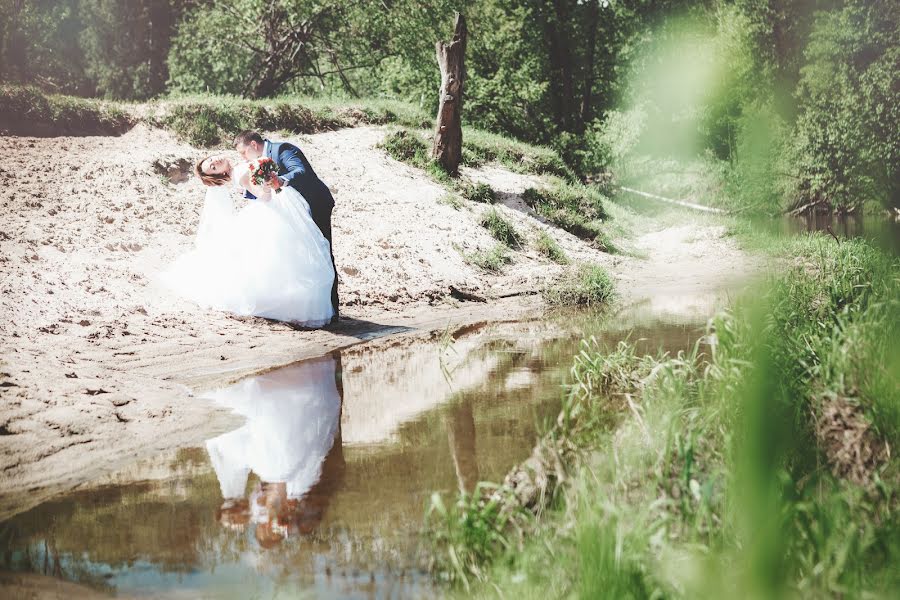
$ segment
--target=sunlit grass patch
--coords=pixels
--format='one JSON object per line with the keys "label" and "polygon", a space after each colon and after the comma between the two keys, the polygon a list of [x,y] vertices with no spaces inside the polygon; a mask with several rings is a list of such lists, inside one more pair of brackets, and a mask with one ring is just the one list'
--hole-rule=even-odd
{"label": "sunlit grass patch", "polygon": [[491,208],[484,213],[480,220],[480,224],[487,229],[490,234],[496,239],[510,248],[520,248],[523,242],[523,237],[514,227],[510,221],[502,216],[496,208]]}
{"label": "sunlit grass patch", "polygon": [[522,199],[538,214],[557,226],[580,238],[595,243],[601,250],[612,253],[619,251],[609,234],[605,229],[605,221],[609,218],[606,206],[608,199],[596,189],[588,185],[577,183],[571,183],[558,179],[551,179],[547,187],[526,189]]}
{"label": "sunlit grass patch", "polygon": [[284,130],[294,134],[311,133],[364,124],[380,124],[393,123],[420,126],[424,117],[414,106],[396,102],[388,102],[378,99],[360,99],[352,102],[315,98],[287,96],[263,100],[248,100],[235,97],[194,95],[173,97],[151,103],[151,122],[172,131],[178,136],[194,145],[206,147],[229,144],[234,135],[245,129],[268,131]]}
{"label": "sunlit grass patch", "polygon": [[456,187],[465,198],[470,201],[489,204],[493,204],[497,202],[497,194],[489,185],[482,183],[473,184],[463,181],[459,181]]}
{"label": "sunlit grass patch", "polygon": [[[894,508],[900,473],[895,453],[900,377],[900,261],[859,240],[838,243],[820,236],[787,240],[782,246],[790,266],[711,321],[706,335],[690,352],[653,358],[636,354],[634,344],[622,343],[612,352],[598,342],[586,342],[571,368],[571,384],[559,416],[531,458],[556,455],[566,476],[561,489],[543,504],[538,518],[524,529],[508,527],[503,533],[512,550],[496,545],[473,572],[483,581],[474,593],[493,589],[521,598],[574,596],[657,597],[891,597],[898,583],[894,566],[900,558],[900,521]],[[559,448],[578,449],[557,455]]]}
{"label": "sunlit grass patch", "polygon": [[502,243],[498,243],[489,250],[479,250],[468,252],[460,250],[465,261],[489,273],[498,273],[502,271],[503,267],[513,262],[506,245]]}
{"label": "sunlit grass patch", "polygon": [[537,251],[542,255],[559,264],[567,264],[569,260],[565,253],[556,241],[544,231],[540,230],[534,244]]}
{"label": "sunlit grass patch", "polygon": [[614,284],[608,273],[601,266],[590,264],[571,269],[559,280],[547,286],[543,292],[544,298],[551,304],[562,306],[595,306],[609,302],[614,294]]}
{"label": "sunlit grass patch", "polygon": [[486,163],[497,162],[516,172],[538,174],[548,174],[575,180],[575,176],[556,151],[551,148],[524,143],[501,135],[475,129],[463,128],[463,165],[476,167]]}
{"label": "sunlit grass patch", "polygon": [[3,84],[0,88],[0,130],[13,135],[115,135],[123,133],[133,126],[137,119],[128,114],[123,104],[92,99],[87,99],[70,96],[47,94],[35,88]]}

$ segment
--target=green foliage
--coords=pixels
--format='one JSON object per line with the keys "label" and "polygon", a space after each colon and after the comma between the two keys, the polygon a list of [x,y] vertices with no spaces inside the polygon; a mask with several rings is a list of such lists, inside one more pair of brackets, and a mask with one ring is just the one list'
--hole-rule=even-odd
{"label": "green foliage", "polygon": [[479,223],[488,230],[493,237],[502,243],[512,248],[520,248],[523,242],[523,238],[508,220],[501,216],[496,208],[492,208],[483,213]]}
{"label": "green foliage", "polygon": [[608,216],[604,204],[606,198],[598,191],[589,185],[569,183],[559,179],[551,179],[549,187],[539,189],[533,188],[526,189],[522,196],[524,200],[535,212],[561,228],[583,239],[596,241],[603,250],[611,249],[606,245],[609,241],[602,230],[603,220]]}
{"label": "green foliage", "polygon": [[471,184],[460,182],[458,186],[463,196],[468,200],[481,203],[489,204],[493,204],[497,202],[497,196],[493,189],[488,185],[483,183]]}
{"label": "green foliage", "polygon": [[133,125],[134,120],[119,107],[111,103],[68,96],[48,95],[34,88],[6,85],[0,85],[0,131],[14,135],[83,135],[87,134],[114,135],[121,134]]}
{"label": "green foliage", "polygon": [[560,280],[548,286],[543,292],[544,299],[551,304],[561,306],[596,306],[608,303],[614,295],[615,286],[609,275],[601,266],[590,264],[569,270]]}
{"label": "green foliage", "polygon": [[475,167],[485,163],[497,162],[517,172],[536,174],[548,174],[575,180],[574,174],[554,149],[517,141],[505,136],[480,130],[464,128],[463,141],[463,165]]}
{"label": "green foliage", "polygon": [[421,121],[421,114],[411,107],[394,102],[370,101],[324,101],[311,98],[293,98],[289,97],[256,101],[220,96],[207,97],[193,96],[162,102],[160,108],[161,116],[153,117],[156,124],[171,130],[183,139],[195,145],[206,147],[230,143],[233,136],[244,129],[255,129],[263,131],[285,130],[295,133],[309,133],[366,123],[379,124],[395,121],[406,124]]}
{"label": "green foliage", "polygon": [[804,55],[805,61],[797,91],[800,102],[800,116],[797,123],[797,144],[794,159],[798,162],[799,179],[795,187],[799,203],[824,201],[835,207],[847,209],[858,206],[867,199],[874,199],[888,206],[900,206],[900,108],[897,101],[897,91],[900,86],[900,49],[897,42],[900,31],[900,9],[895,2],[885,1],[868,2],[854,1],[841,8],[817,14]]}
{"label": "green foliage", "polygon": [[79,10],[79,0],[41,0],[33,2],[16,2],[12,0],[4,0],[0,5],[0,70],[4,81],[44,85],[61,93],[90,95],[94,90],[85,72],[82,49],[79,41],[80,33],[84,27]]}
{"label": "green foliage", "polygon": [[117,99],[145,99],[164,93],[168,76],[166,60],[176,13],[168,0],[134,0],[124,3],[117,0],[80,0],[79,5],[81,19],[85,27],[80,40],[84,55],[85,72],[95,85],[99,95]]}
{"label": "green foliage", "polygon": [[440,572],[448,581],[461,583],[468,589],[470,580],[481,578],[484,564],[500,551],[509,547],[504,530],[510,516],[501,510],[501,504],[496,500],[485,499],[486,492],[494,487],[480,482],[471,495],[460,495],[454,505],[448,507],[438,493],[433,494],[427,516],[427,529],[433,553],[444,567]]}
{"label": "green foliage", "polygon": [[900,522],[894,509],[899,472],[897,459],[887,448],[896,446],[900,380],[898,325],[900,321],[900,263],[861,241],[836,243],[828,237],[816,236],[781,243],[780,254],[795,263],[729,312],[719,313],[692,352],[655,358],[639,356],[628,342],[611,352],[587,341],[572,368],[573,384],[554,427],[540,444],[554,440],[580,448],[566,462],[565,503],[547,508],[539,519],[516,538],[511,527],[504,531],[514,552],[497,547],[481,564],[493,564],[476,593],[497,588],[505,596],[539,597],[571,595],[629,597],[892,597],[899,584],[894,567],[900,555]]}
{"label": "green foliage", "polygon": [[541,230],[535,242],[535,247],[540,254],[559,264],[567,264],[569,261],[565,253],[553,238],[548,235],[545,231]]}
{"label": "green foliage", "polygon": [[512,259],[505,244],[499,243],[489,250],[478,250],[471,252],[461,252],[465,261],[489,273],[500,273],[505,265],[512,263]]}

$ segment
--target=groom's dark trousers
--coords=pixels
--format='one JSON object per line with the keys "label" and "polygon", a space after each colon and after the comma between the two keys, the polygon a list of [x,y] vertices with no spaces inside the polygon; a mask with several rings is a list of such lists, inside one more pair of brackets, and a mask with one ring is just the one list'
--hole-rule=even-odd
{"label": "groom's dark trousers", "polygon": [[[335,202],[328,187],[317,177],[310,164],[298,147],[286,142],[279,143],[265,140],[265,156],[274,160],[278,168],[278,175],[283,185],[289,185],[298,191],[306,200],[310,207],[312,218],[331,247],[332,243],[331,217]],[[334,271],[334,279],[331,297],[335,320],[339,315],[338,286],[338,277],[332,249],[331,258]],[[252,199],[252,193],[246,195]]]}

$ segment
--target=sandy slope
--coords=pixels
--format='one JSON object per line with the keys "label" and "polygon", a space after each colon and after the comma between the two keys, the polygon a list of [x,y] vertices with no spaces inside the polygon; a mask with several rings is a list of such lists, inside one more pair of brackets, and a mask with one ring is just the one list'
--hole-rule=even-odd
{"label": "sandy slope", "polygon": [[[203,186],[193,178],[175,185],[153,171],[154,161],[195,160],[202,154],[164,132],[140,126],[120,137],[44,138],[0,138],[0,424],[0,516],[21,510],[52,494],[157,451],[201,439],[233,421],[193,398],[191,390],[216,387],[255,371],[389,334],[410,335],[479,320],[513,318],[540,307],[536,296],[522,296],[487,303],[460,303],[446,297],[450,285],[490,296],[537,289],[561,269],[532,250],[522,250],[501,277],[483,274],[465,263],[459,250],[488,249],[495,243],[477,221],[485,206],[471,204],[458,211],[440,201],[446,192],[422,174],[391,159],[375,147],[386,130],[366,127],[295,138],[335,195],[334,236],[343,311],[349,319],[329,331],[296,331],[285,325],[201,310],[168,294],[154,281],[158,271],[190,246],[203,198]],[[716,286],[745,272],[748,261],[714,228],[680,227],[652,234],[636,241],[647,259],[611,257],[532,217],[517,195],[540,180],[494,167],[465,173],[501,191],[503,211],[530,240],[543,227],[574,260],[601,262],[620,278],[625,298],[638,299],[663,284],[672,298],[689,286]]]}

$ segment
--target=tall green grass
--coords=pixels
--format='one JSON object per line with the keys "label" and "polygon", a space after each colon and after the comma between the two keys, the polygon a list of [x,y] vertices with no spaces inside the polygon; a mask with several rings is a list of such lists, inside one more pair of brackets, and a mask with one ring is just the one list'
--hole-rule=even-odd
{"label": "tall green grass", "polygon": [[46,94],[35,88],[2,84],[0,88],[0,130],[7,134],[16,135],[54,136],[63,135],[116,135],[128,130],[136,120],[126,112],[123,105],[115,103],[60,95]]}
{"label": "tall green grass", "polygon": [[787,244],[789,267],[711,322],[705,338],[690,352],[676,356],[642,357],[627,343],[611,353],[588,341],[573,363],[571,389],[559,419],[543,443],[576,447],[567,460],[569,476],[539,519],[520,533],[505,526],[506,543],[494,544],[470,577],[484,581],[473,593],[506,597],[689,598],[888,598],[900,591],[900,522],[898,515],[897,407],[900,403],[900,339],[900,263],[861,241],[836,242],[816,235]]}
{"label": "tall green grass", "polygon": [[284,130],[293,133],[312,133],[363,124],[380,124],[395,123],[407,126],[419,127],[429,122],[428,117],[417,108],[407,104],[376,99],[363,99],[353,102],[304,97],[281,97],[269,100],[249,100],[224,96],[187,96],[168,99],[151,105],[152,120],[155,125],[168,129],[193,145],[206,147],[230,143],[235,134],[246,129],[266,131]]}

